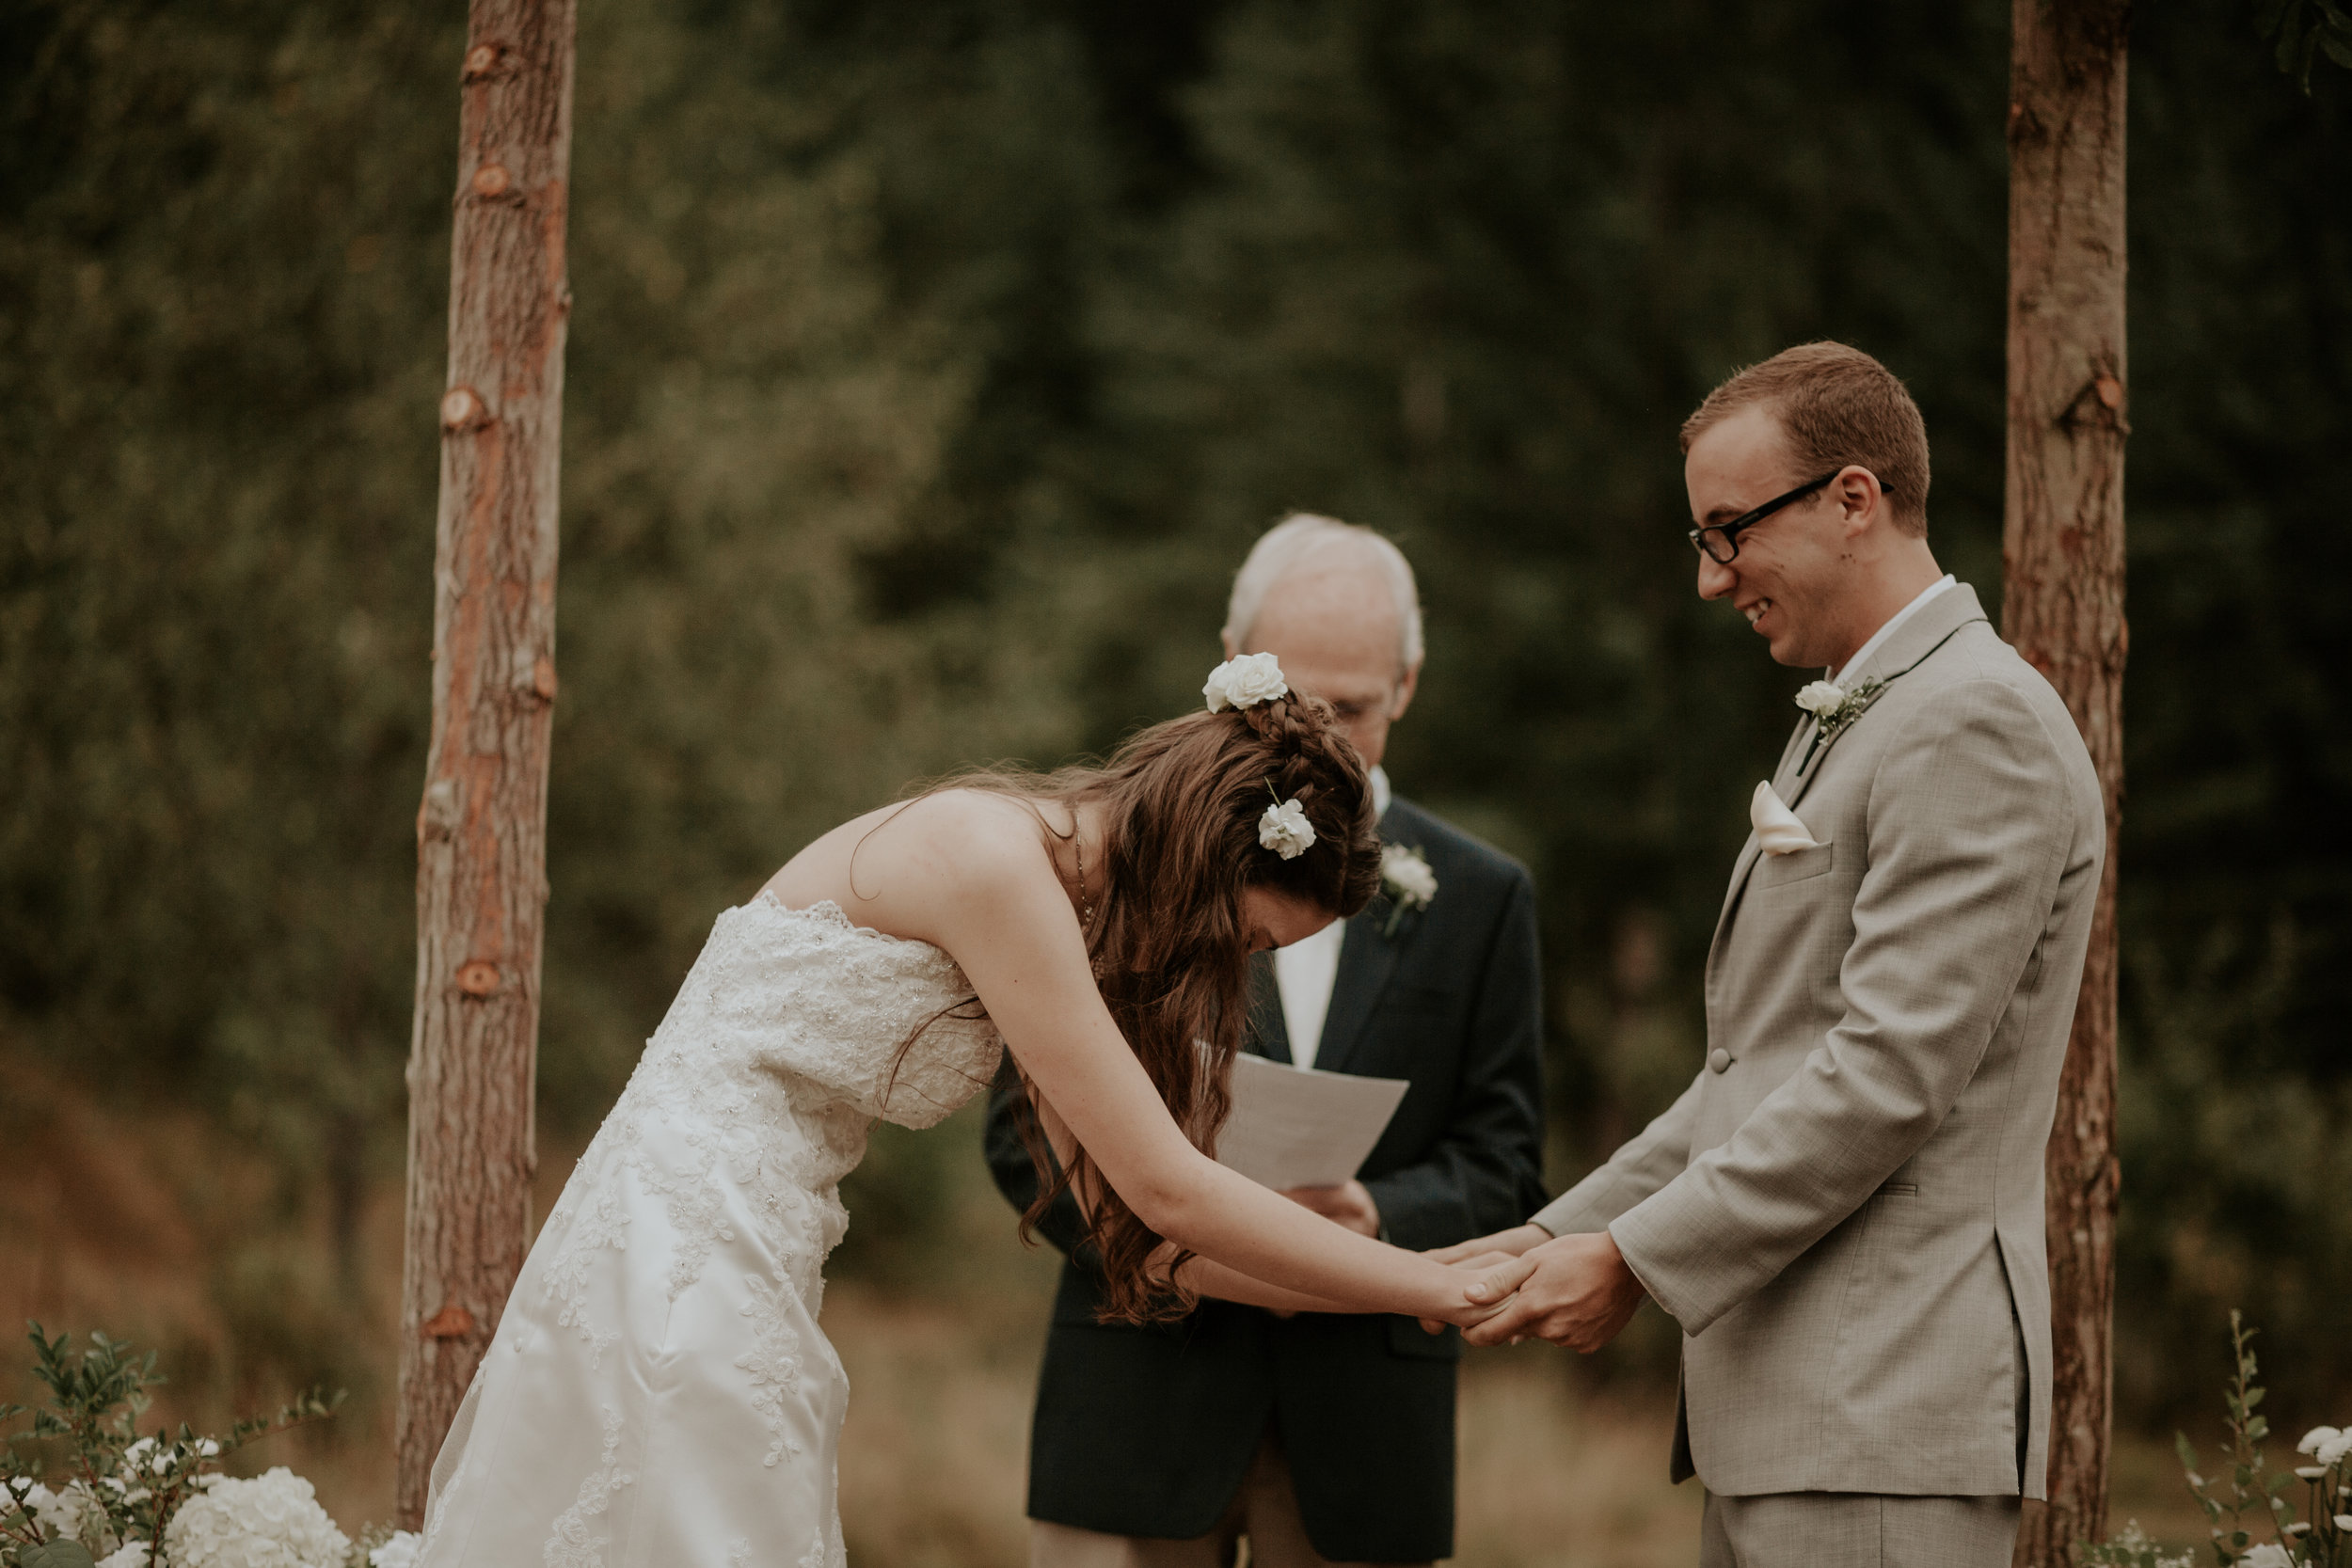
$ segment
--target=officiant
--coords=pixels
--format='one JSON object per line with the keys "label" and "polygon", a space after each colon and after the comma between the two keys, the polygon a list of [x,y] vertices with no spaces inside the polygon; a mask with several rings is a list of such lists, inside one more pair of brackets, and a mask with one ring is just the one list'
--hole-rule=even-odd
{"label": "officiant", "polygon": [[[1534,885],[1522,865],[1392,791],[1381,765],[1391,726],[1406,713],[1422,663],[1422,616],[1411,565],[1386,537],[1326,517],[1297,514],[1263,535],[1235,577],[1223,635],[1227,655],[1272,651],[1293,685],[1329,701],[1371,769],[1386,855],[1383,895],[1359,914],[1304,942],[1255,958],[1248,1051],[1298,1067],[1409,1081],[1401,1103],[1354,1180],[1286,1195],[1343,1226],[1413,1250],[1441,1246],[1507,1227],[1542,1202],[1541,1004]],[[1032,1568],[1229,1568],[1246,1537],[1253,1568],[1335,1563],[1425,1563],[1453,1555],[1458,1332],[1433,1338],[1406,1318],[1276,1313],[1211,1300],[1180,1323],[1140,1328],[1099,1324],[1096,1279],[1081,1258],[1066,1260],[1056,1300],[1033,1419],[1028,1503]],[[1017,1210],[1032,1201],[1037,1182],[1005,1085],[992,1101],[987,1152],[997,1184]],[[1041,1228],[1067,1256],[1078,1236],[1076,1212],[1065,1196]]]}

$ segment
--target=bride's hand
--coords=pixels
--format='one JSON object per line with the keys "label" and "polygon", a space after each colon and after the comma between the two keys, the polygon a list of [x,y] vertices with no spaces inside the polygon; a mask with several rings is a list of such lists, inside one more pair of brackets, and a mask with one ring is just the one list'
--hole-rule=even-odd
{"label": "bride's hand", "polygon": [[1523,1224],[1507,1230],[1466,1241],[1452,1246],[1428,1250],[1423,1254],[1437,1262],[1453,1265],[1498,1253],[1517,1257],[1550,1239],[1549,1233],[1532,1224]]}
{"label": "bride's hand", "polygon": [[1451,1271],[1461,1280],[1463,1306],[1438,1319],[1422,1319],[1422,1326],[1431,1334],[1440,1333],[1448,1323],[1467,1329],[1500,1312],[1523,1282],[1534,1271],[1534,1263],[1518,1256],[1497,1253],[1450,1264]]}

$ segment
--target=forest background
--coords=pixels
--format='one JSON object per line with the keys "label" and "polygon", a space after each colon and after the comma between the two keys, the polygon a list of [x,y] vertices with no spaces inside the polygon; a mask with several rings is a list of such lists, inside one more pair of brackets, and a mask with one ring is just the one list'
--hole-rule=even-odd
{"label": "forest background", "polygon": [[[582,0],[541,1115],[549,1150],[576,1149],[610,1102],[713,919],[815,832],[928,775],[978,759],[1063,760],[1196,702],[1232,570],[1259,529],[1298,506],[1388,531],[1417,562],[1430,617],[1428,675],[1390,757],[1399,787],[1527,861],[1542,887],[1555,1189],[1670,1101],[1701,1056],[1697,976],[1753,781],[1771,768],[1805,673],[1775,668],[1728,610],[1694,599],[1675,426],[1717,378],[1795,341],[1835,336],[1881,355],[1919,395],[1934,442],[1933,541],[1946,564],[2000,602],[2008,6],[1807,0],[1597,6],[1553,0]],[[318,1379],[387,1399],[381,1214],[397,1204],[414,947],[414,816],[421,775],[461,9],[311,0],[8,0],[0,6],[0,1057],[1,1257],[27,1307],[124,1311],[221,1394]],[[2131,40],[2130,661],[2122,872],[2121,1420],[2152,1431],[2211,1401],[2230,1306],[2258,1322],[2284,1412],[2341,1421],[2352,1379],[2352,621],[2340,601],[2352,386],[2352,93],[2325,65],[2307,97],[2277,71],[2241,0],[2142,6]],[[940,1287],[995,1229],[969,1126],[941,1138],[877,1140],[838,1268],[885,1300]],[[173,1225],[191,1235],[167,1308],[72,1274],[76,1237],[114,1223],[124,1279]],[[1575,1386],[1654,1403],[1672,1377],[1672,1327],[1652,1314]]]}

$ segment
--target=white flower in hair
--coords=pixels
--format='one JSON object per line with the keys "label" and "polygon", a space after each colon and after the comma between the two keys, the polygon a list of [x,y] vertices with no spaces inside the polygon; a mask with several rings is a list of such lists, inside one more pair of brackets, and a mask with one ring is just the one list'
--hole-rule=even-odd
{"label": "white flower in hair", "polygon": [[1298,857],[1316,841],[1316,833],[1298,799],[1268,806],[1259,820],[1259,838],[1263,847],[1274,850],[1285,861]]}
{"label": "white flower in hair", "polygon": [[1269,652],[1239,656],[1216,667],[1201,689],[1210,713],[1219,712],[1230,706],[1238,709],[1288,696],[1290,689],[1276,656]]}

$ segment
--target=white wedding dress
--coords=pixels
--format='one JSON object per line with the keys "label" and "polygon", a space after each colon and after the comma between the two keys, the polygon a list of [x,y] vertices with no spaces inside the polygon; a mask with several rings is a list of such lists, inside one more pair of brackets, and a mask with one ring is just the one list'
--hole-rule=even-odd
{"label": "white wedding dress", "polygon": [[823,1259],[847,1229],[835,1185],[862,1158],[871,1119],[931,1126],[988,1084],[1001,1047],[958,966],[937,947],[857,927],[831,902],[794,911],[765,895],[723,913],[614,1108],[570,1178],[524,1264],[494,1338],[436,1463],[419,1568],[838,1568],[845,1560],[835,1494],[836,1449],[848,1386],[840,1363],[818,1325]]}

